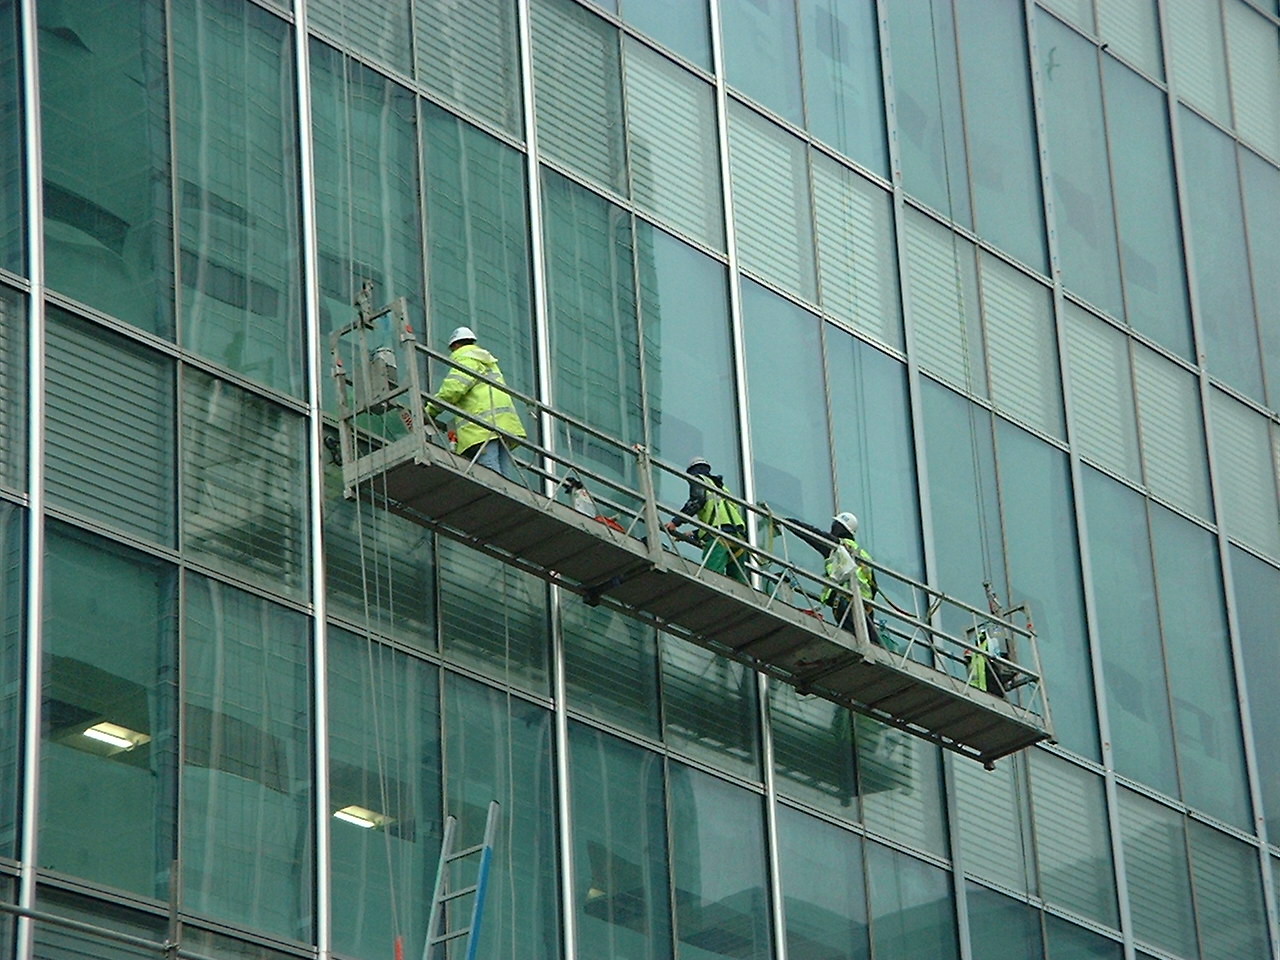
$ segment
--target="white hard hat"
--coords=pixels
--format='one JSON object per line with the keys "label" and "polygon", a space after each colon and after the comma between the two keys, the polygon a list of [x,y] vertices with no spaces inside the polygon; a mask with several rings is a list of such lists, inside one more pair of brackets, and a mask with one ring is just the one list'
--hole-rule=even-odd
{"label": "white hard hat", "polygon": [[850,536],[855,536],[858,529],[858,518],[852,513],[847,511],[838,513],[833,517],[833,521],[844,527],[848,532]]}
{"label": "white hard hat", "polygon": [[473,330],[466,326],[459,326],[450,335],[448,342],[451,345],[460,341],[469,340],[473,341],[477,339]]}
{"label": "white hard hat", "polygon": [[710,468],[710,462],[701,456],[695,457],[689,462],[685,472],[692,473],[695,467],[705,467],[709,472]]}

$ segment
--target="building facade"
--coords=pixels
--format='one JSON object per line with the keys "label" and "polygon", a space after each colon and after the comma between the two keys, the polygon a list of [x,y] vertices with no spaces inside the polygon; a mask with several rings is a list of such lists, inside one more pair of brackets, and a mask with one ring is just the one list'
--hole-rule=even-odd
{"label": "building facade", "polygon": [[[1280,959],[1280,58],[1273,0],[0,0],[0,953],[26,958],[384,958],[421,955],[444,815],[474,841],[491,799],[503,807],[479,956],[488,960]],[[674,463],[705,455],[744,497],[823,526],[837,508],[860,515],[862,541],[882,563],[981,605],[984,582],[1034,613],[1057,739],[1000,762],[994,771],[796,692],[378,509],[346,501],[329,446],[335,407],[326,340],[367,280],[380,302],[402,296],[428,343],[470,324],[515,387]]]}

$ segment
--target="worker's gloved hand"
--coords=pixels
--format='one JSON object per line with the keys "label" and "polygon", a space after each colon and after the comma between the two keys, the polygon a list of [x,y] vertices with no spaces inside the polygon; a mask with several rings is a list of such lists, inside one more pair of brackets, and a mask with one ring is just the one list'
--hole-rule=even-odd
{"label": "worker's gloved hand", "polygon": [[678,528],[675,521],[669,521],[664,525],[664,529],[668,532],[674,534],[678,532]]}

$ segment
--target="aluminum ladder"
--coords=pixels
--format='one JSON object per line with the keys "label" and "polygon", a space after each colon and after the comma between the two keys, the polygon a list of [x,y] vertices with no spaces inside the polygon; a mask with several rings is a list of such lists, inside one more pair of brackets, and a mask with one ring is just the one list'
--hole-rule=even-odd
{"label": "aluminum ladder", "polygon": [[[488,807],[484,836],[480,844],[454,851],[453,847],[457,832],[457,818],[451,815],[445,819],[440,856],[424,946],[422,960],[436,960],[450,955],[447,947],[437,953],[436,948],[465,936],[462,957],[466,960],[476,960],[481,922],[485,901],[500,807],[498,801],[491,801]],[[449,890],[449,868],[453,862],[478,856],[479,860],[475,883],[453,890]],[[463,927],[439,932],[442,926],[448,928],[448,906],[469,895],[473,896],[469,922]]]}

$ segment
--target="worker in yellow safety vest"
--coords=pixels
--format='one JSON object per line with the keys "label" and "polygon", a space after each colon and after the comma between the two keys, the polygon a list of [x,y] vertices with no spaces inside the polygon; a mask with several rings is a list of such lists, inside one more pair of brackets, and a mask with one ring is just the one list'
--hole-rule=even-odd
{"label": "worker in yellow safety vest", "polygon": [[[686,517],[694,517],[702,524],[742,540],[746,540],[746,528],[739,505],[722,495],[728,492],[721,475],[712,475],[710,462],[701,457],[695,457],[685,470],[689,477],[689,498],[679,511]],[[745,547],[719,537],[702,528],[689,538],[702,546],[704,565],[707,570],[724,575],[743,584],[749,583],[743,561],[746,552]],[[677,533],[679,526],[685,522],[681,517],[676,517],[666,524],[666,529],[673,534]]]}
{"label": "worker in yellow safety vest", "polygon": [[[501,431],[519,438],[526,437],[526,431],[509,394],[498,386],[479,380],[471,371],[501,385],[505,383],[497,358],[476,343],[476,335],[470,327],[462,326],[454,329],[449,341],[452,361],[457,364],[443,380],[435,396],[440,401],[451,404],[477,419],[473,420],[458,416],[454,418],[455,450],[458,454],[499,472],[505,477],[512,478],[513,462],[508,444],[511,439],[496,432]],[[434,418],[444,410],[437,402],[428,404],[428,415]]]}
{"label": "worker in yellow safety vest", "polygon": [[[852,512],[842,511],[833,517],[829,530],[825,531],[795,518],[785,518],[798,527],[797,535],[825,557],[824,574],[829,580],[852,585],[852,575],[856,574],[858,588],[863,600],[870,640],[875,643],[882,644],[869,603],[879,591],[869,553],[856,542],[858,519]],[[849,615],[850,599],[845,593],[829,586],[822,591],[820,601],[831,608],[838,624],[849,632],[856,633],[856,625]]]}

